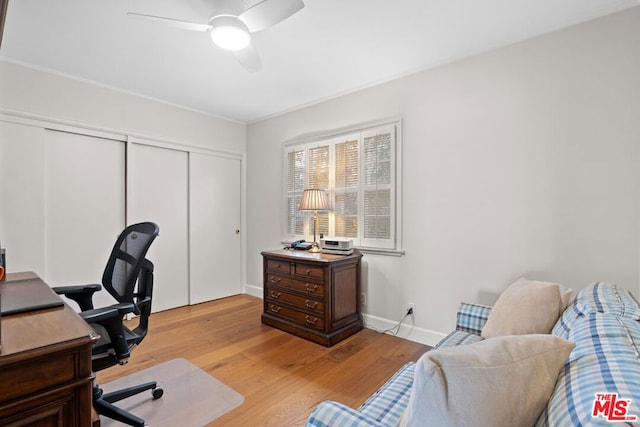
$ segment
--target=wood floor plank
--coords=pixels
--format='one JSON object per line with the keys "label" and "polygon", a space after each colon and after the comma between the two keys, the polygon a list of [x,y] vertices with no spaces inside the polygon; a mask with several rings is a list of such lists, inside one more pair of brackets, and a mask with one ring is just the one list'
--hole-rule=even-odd
{"label": "wood floor plank", "polygon": [[232,297],[152,314],[149,335],[133,352],[129,364],[110,368],[97,374],[98,383],[103,383],[175,358],[185,358],[243,395],[246,401],[239,407],[212,422],[210,426],[302,426],[315,406],[324,399],[336,400],[354,408],[360,405],[396,371],[408,361],[415,360],[430,347],[366,329],[329,348],[325,347],[261,324],[262,300],[248,295],[240,295]]}

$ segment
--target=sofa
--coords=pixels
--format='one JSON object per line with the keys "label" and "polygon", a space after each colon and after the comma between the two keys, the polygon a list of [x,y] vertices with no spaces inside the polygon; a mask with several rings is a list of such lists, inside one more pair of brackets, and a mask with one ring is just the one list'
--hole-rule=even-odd
{"label": "sofa", "polygon": [[[548,374],[553,380],[534,416],[527,421],[517,422],[517,416],[501,421],[464,420],[454,417],[445,422],[432,420],[431,413],[453,411],[456,404],[464,410],[467,403],[467,392],[490,397],[508,387],[490,385],[494,389],[484,390],[488,381],[469,380],[455,399],[442,400],[439,405],[442,410],[430,408],[407,422],[407,413],[422,405],[427,406],[437,397],[419,398],[438,386],[431,383],[435,377],[425,376],[421,360],[440,353],[463,350],[497,341],[496,337],[482,337],[492,313],[492,307],[462,302],[457,315],[456,329],[443,339],[417,362],[410,362],[400,369],[356,410],[334,401],[322,401],[308,417],[307,426],[335,426],[458,425],[498,425],[581,426],[640,425],[640,306],[628,290],[615,284],[599,282],[587,286],[569,300],[563,301],[548,338],[570,343],[571,347],[560,356],[561,361],[556,370],[550,370]],[[543,311],[535,307],[536,300],[519,296],[528,306],[521,310]],[[533,370],[534,376],[520,381],[527,387],[536,375],[544,376],[548,372],[538,372]],[[473,417],[493,409],[488,406],[482,410],[474,409]],[[527,393],[516,392],[514,398],[522,400]],[[454,387],[453,379],[450,384],[444,384],[444,390]],[[503,323],[513,323],[500,318]],[[504,336],[505,341],[514,336]],[[496,309],[503,296],[496,303]]]}

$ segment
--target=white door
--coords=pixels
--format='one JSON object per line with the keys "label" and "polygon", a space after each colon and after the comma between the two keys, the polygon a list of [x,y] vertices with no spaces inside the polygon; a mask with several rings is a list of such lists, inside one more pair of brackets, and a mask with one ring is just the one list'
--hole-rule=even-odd
{"label": "white door", "polygon": [[[100,283],[105,266],[115,241],[124,227],[125,213],[125,142],[53,130],[46,130],[44,179],[45,257],[44,280],[52,286],[77,284]],[[96,307],[112,304],[114,300],[105,290],[95,295],[94,302]]]}
{"label": "white door", "polygon": [[7,272],[33,271],[42,276],[44,271],[44,129],[37,127],[23,125],[0,121],[0,245],[7,250]]}
{"label": "white door", "polygon": [[127,220],[128,224],[146,221],[155,222],[159,227],[159,234],[149,250],[147,257],[155,265],[152,310],[157,311],[187,305],[189,288],[188,199],[188,152],[134,143],[129,143],[128,168]]}
{"label": "white door", "polygon": [[239,158],[194,153],[190,153],[189,166],[190,270],[190,294],[189,303],[193,304],[242,293],[241,272],[241,232],[240,228],[241,214],[241,162]]}

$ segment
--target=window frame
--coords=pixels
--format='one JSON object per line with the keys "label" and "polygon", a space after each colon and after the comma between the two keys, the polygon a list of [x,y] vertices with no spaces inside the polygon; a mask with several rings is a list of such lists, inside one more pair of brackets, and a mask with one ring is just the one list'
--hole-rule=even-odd
{"label": "window frame", "polygon": [[[357,136],[359,143],[359,150],[363,150],[365,135],[370,134],[381,128],[389,127],[392,133],[391,168],[391,180],[392,198],[390,206],[391,225],[389,245],[384,247],[369,244],[362,234],[363,222],[358,224],[359,229],[360,245],[355,245],[358,239],[354,239],[354,247],[363,253],[374,253],[386,255],[400,256],[404,254],[402,243],[402,224],[403,220],[402,209],[402,119],[397,117],[357,124],[343,128],[323,131],[307,134],[294,138],[283,143],[282,153],[283,165],[282,171],[283,183],[282,188],[283,192],[282,201],[283,211],[281,227],[283,245],[294,240],[309,237],[305,235],[288,234],[289,207],[288,174],[288,154],[295,150],[307,150],[317,146],[330,145],[329,165],[331,172],[329,176],[329,186],[326,190],[332,204],[335,202],[335,174],[333,170],[335,163],[335,147],[338,143],[348,141],[350,137]],[[364,183],[363,156],[359,151],[358,214],[360,219],[364,220],[364,214],[360,212],[364,207],[364,191],[366,187]],[[329,224],[329,235],[334,235],[335,219],[331,210]],[[303,230],[308,230],[313,215],[304,215]],[[308,179],[308,165],[309,159],[305,155],[305,180]]]}

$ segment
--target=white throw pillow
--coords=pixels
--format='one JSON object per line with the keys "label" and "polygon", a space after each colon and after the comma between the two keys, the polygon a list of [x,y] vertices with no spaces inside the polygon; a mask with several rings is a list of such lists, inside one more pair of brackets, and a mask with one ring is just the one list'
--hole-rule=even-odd
{"label": "white throw pillow", "polygon": [[518,426],[529,427],[533,426],[550,398],[560,371],[576,344],[552,335],[518,335],[493,338],[471,344],[444,348],[427,352],[418,361],[415,368],[414,381],[408,406],[398,425],[414,427],[437,426],[509,427]]}
{"label": "white throw pillow", "polygon": [[564,308],[558,284],[550,282],[531,281],[524,278],[521,278],[508,287],[499,297],[491,311],[481,333],[482,338],[488,338],[506,335],[533,334],[549,334]]}

